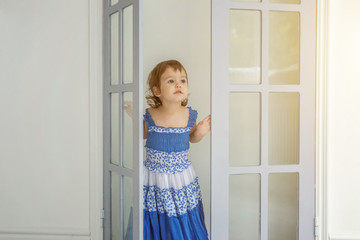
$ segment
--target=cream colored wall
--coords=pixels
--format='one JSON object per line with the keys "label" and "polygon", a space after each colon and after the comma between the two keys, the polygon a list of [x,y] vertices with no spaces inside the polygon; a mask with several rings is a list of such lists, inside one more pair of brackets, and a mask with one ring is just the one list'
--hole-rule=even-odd
{"label": "cream colored wall", "polygon": [[328,164],[329,170],[328,175],[329,179],[328,186],[329,195],[328,202],[328,231],[330,235],[330,239],[360,239],[360,190],[359,192],[360,174],[360,103],[359,96],[360,84],[359,77],[360,55],[360,33],[358,25],[360,21],[360,1],[356,0],[329,0],[329,48],[328,93]]}
{"label": "cream colored wall", "polygon": [[18,1],[0,0],[0,27],[1,31],[0,44],[0,99],[1,123],[0,146],[0,239],[90,239],[90,154],[89,63],[89,1],[85,0],[70,1],[26,0]]}
{"label": "cream colored wall", "polygon": [[[146,89],[146,80],[149,73],[158,62],[169,59],[177,59],[183,64],[187,71],[189,80],[189,91],[190,93],[188,106],[192,106],[192,108],[198,110],[198,120],[201,120],[210,113],[210,1],[201,1],[183,0],[179,1],[157,0],[144,1],[143,18],[144,76],[144,89]],[[209,231],[210,223],[210,135],[208,134],[200,143],[192,144],[189,157],[199,177],[203,196],[207,226]]]}
{"label": "cream colored wall", "polygon": [[[0,159],[0,239],[89,239],[89,218],[90,213],[89,192],[90,153],[89,136],[89,103],[88,30],[88,1],[49,1],[41,0],[21,1],[1,0],[0,5],[0,27],[1,31],[0,58],[0,108],[1,112]],[[360,239],[360,195],[358,189],[360,166],[359,161],[360,121],[358,92],[360,88],[358,69],[360,65],[360,34],[356,28],[359,21],[360,2],[356,0],[329,0],[329,7],[328,134],[328,165],[329,169],[328,230],[331,239]],[[156,63],[165,59],[176,58],[184,64],[189,74],[190,84],[190,105],[198,110],[200,120],[210,112],[210,1],[178,1],[153,0],[144,2],[144,77]],[[210,188],[209,165],[210,139],[208,135],[201,143],[191,145],[191,156],[195,169],[200,177],[205,205],[207,223],[209,227]],[[162,12],[160,7],[171,9],[167,12]]]}

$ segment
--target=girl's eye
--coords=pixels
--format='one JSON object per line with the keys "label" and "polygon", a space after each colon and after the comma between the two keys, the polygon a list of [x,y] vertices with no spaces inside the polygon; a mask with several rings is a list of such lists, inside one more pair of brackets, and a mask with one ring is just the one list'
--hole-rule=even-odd
{"label": "girl's eye", "polygon": [[184,79],[181,80],[182,83],[186,83],[186,80]]}
{"label": "girl's eye", "polygon": [[173,83],[175,81],[171,79],[167,81],[169,82],[167,83]]}

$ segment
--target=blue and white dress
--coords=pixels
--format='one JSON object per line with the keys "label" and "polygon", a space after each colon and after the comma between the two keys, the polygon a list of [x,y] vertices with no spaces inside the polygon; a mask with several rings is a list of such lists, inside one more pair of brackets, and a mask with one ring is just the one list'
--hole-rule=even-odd
{"label": "blue and white dress", "polygon": [[191,163],[188,159],[190,132],[196,121],[197,115],[197,111],[189,108],[189,119],[186,127],[170,127],[168,128],[156,126],[147,108],[144,115],[144,119],[148,128],[146,146],[146,159],[144,162],[144,224],[144,240],[201,240],[208,239],[204,218],[204,214],[199,183]]}

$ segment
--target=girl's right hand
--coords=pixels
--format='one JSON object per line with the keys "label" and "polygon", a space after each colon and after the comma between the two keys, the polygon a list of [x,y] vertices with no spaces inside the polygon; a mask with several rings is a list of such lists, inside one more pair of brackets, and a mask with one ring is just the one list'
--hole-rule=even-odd
{"label": "girl's right hand", "polygon": [[129,101],[124,101],[124,105],[126,113],[132,118],[133,116],[133,102]]}

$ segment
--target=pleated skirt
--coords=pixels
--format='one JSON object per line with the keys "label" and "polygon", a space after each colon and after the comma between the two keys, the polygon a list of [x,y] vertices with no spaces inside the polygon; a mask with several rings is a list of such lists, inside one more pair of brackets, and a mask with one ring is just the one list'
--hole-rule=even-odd
{"label": "pleated skirt", "polygon": [[204,213],[199,183],[196,175],[191,165],[181,172],[174,173],[174,174],[154,172],[144,167],[144,207],[143,214],[144,218],[143,227],[144,240],[207,240],[208,236],[205,224]]}

